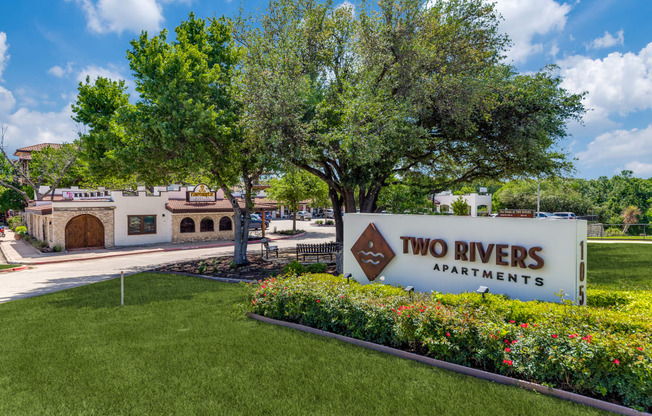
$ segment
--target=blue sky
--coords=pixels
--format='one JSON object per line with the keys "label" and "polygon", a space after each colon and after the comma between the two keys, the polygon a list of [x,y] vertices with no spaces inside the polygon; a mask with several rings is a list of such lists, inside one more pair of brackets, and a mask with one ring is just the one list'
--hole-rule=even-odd
{"label": "blue sky", "polygon": [[[572,136],[563,143],[563,148],[576,158],[577,177],[592,178],[603,175],[611,176],[623,169],[633,170],[636,176],[647,178],[652,176],[652,0],[496,0],[496,7],[503,17],[501,29],[512,37],[513,44],[506,59],[523,72],[535,71],[548,64],[557,64],[564,79],[563,87],[573,92],[588,91],[585,105],[591,110],[585,115],[583,125],[569,125]],[[71,120],[70,104],[74,101],[78,82],[89,75],[93,78],[98,75],[131,80],[125,54],[130,42],[142,29],[153,33],[163,28],[171,30],[192,11],[200,17],[236,15],[242,4],[247,12],[265,7],[265,0],[228,1],[184,0],[5,0],[0,3],[0,123],[7,126],[6,150],[38,143],[72,141],[82,128]]]}

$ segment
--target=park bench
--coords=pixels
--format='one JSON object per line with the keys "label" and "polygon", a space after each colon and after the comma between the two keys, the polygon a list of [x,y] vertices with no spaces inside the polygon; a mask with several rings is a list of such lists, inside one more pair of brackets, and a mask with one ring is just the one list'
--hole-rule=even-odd
{"label": "park bench", "polygon": [[296,248],[297,262],[302,255],[305,263],[306,256],[316,256],[318,260],[320,256],[328,255],[332,261],[333,257],[333,254],[339,253],[342,249],[341,244],[332,242],[330,243],[308,244],[297,244]]}
{"label": "park bench", "polygon": [[278,246],[270,246],[269,244],[269,240],[268,238],[264,238],[260,240],[261,242],[261,250],[262,254],[265,258],[269,258],[269,253],[271,252],[275,252],[277,259],[278,257]]}

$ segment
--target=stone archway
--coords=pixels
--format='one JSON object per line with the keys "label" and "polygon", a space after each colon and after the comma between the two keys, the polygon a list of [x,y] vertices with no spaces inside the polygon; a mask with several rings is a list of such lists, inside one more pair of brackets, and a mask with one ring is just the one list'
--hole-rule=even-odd
{"label": "stone archway", "polygon": [[84,214],[72,218],[67,224],[65,230],[65,244],[67,250],[83,248],[100,248],[105,246],[104,239],[104,226],[98,218],[92,215]]}

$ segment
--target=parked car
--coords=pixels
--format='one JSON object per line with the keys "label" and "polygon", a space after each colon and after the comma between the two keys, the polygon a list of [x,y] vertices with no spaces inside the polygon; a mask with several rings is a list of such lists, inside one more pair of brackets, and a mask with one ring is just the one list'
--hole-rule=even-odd
{"label": "parked car", "polygon": [[576,215],[572,212],[554,212],[550,218],[555,219],[576,219]]}
{"label": "parked car", "polygon": [[[251,230],[262,229],[262,217],[257,214],[250,214],[250,220],[249,229]],[[269,220],[265,220],[265,228],[267,229],[269,226]]]}
{"label": "parked car", "polygon": [[332,209],[327,209],[325,212],[325,217],[328,218],[334,218],[334,210]]}
{"label": "parked car", "polygon": [[[272,212],[265,211],[265,218],[266,222],[270,222],[272,220],[273,216]],[[258,212],[254,213],[254,214],[260,217],[262,217],[262,213]]]}
{"label": "parked car", "polygon": [[311,220],[312,218],[312,214],[308,211],[298,211],[297,214],[297,219],[299,219],[302,221],[306,220]]}
{"label": "parked car", "polygon": [[543,219],[552,217],[553,215],[552,213],[546,212],[538,212],[535,214],[535,218],[543,218]]}

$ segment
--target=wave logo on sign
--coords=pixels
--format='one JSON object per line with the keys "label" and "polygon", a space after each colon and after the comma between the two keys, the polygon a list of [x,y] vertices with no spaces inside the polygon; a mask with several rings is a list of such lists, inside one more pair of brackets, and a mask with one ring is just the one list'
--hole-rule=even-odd
{"label": "wave logo on sign", "polygon": [[375,279],[396,255],[378,230],[374,223],[370,223],[353,246],[352,245],[351,251],[368,279],[372,281]]}

